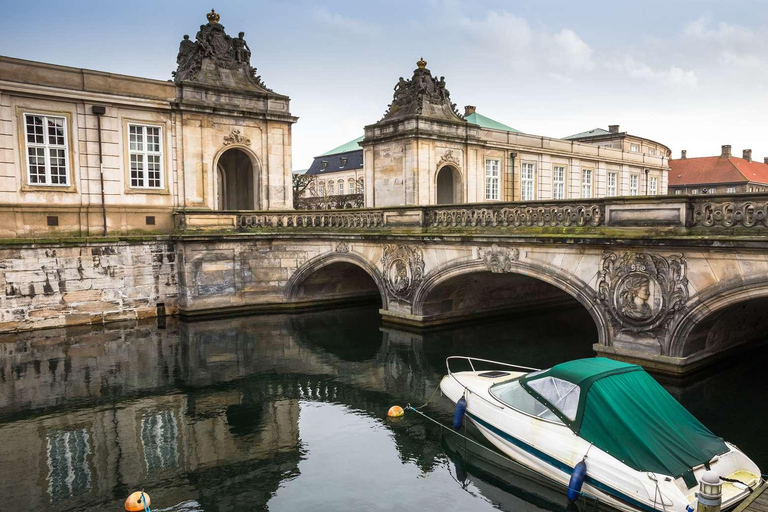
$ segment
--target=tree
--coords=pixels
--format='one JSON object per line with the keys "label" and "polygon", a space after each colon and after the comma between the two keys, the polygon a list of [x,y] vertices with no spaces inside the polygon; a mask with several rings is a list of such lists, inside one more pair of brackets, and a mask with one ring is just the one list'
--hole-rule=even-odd
{"label": "tree", "polygon": [[293,205],[295,209],[298,209],[299,201],[300,198],[313,181],[313,177],[306,174],[297,174],[292,174],[293,192]]}

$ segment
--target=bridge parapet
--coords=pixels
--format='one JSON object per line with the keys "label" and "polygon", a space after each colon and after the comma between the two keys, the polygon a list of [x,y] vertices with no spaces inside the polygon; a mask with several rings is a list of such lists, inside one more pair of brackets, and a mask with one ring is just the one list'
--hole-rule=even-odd
{"label": "bridge parapet", "polygon": [[237,232],[309,229],[314,230],[338,230],[367,232],[384,231],[428,232],[457,229],[500,231],[532,231],[551,228],[566,229],[578,229],[578,233],[597,234],[606,228],[637,229],[661,228],[685,234],[689,230],[733,234],[734,230],[745,229],[749,235],[755,235],[754,230],[768,227],[768,194],[731,194],[708,196],[657,196],[602,198],[603,199],[462,204],[421,207],[399,207],[332,210],[238,211],[182,210],[176,213],[176,227],[179,232],[231,231]]}

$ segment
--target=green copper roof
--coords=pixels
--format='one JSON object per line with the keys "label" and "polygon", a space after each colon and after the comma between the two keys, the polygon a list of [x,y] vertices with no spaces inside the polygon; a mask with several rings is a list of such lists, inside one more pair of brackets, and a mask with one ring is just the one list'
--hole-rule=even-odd
{"label": "green copper roof", "polygon": [[599,136],[609,134],[610,132],[606,130],[600,128],[596,128],[591,130],[575,134],[568,136],[562,138],[565,139],[575,139],[582,138]]}
{"label": "green copper roof", "polygon": [[475,112],[465,117],[466,121],[470,123],[475,124],[483,128],[493,129],[511,132],[519,132],[519,131],[509,126],[505,125],[487,117]]}
{"label": "green copper roof", "polygon": [[362,148],[357,144],[364,139],[364,135],[359,137],[340,146],[332,149],[318,156],[325,156],[352,151],[361,150]]}

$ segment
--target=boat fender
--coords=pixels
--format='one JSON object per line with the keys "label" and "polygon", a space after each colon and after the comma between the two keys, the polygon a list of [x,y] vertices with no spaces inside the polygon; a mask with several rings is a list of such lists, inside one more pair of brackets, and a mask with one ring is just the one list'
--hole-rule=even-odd
{"label": "boat fender", "polygon": [[568,501],[572,503],[576,501],[580,495],[583,484],[586,478],[587,470],[586,461],[582,459],[574,468],[569,482],[567,494]]}
{"label": "boat fender", "polygon": [[454,417],[453,424],[454,429],[459,430],[462,426],[464,421],[464,417],[466,412],[467,402],[463,395],[456,404]]}

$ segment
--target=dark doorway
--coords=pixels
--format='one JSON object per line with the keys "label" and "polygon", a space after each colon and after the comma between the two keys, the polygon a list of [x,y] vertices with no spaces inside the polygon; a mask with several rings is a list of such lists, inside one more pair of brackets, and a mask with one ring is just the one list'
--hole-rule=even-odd
{"label": "dark doorway", "polygon": [[451,204],[460,202],[459,198],[460,186],[460,180],[458,179],[457,172],[447,166],[440,169],[437,176],[437,204]]}
{"label": "dark doorway", "polygon": [[218,195],[218,209],[223,210],[256,210],[254,174],[250,157],[242,151],[234,148],[227,151],[220,157],[217,167]]}

